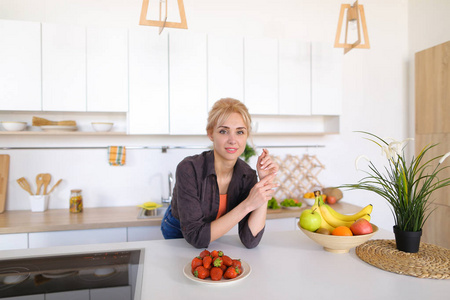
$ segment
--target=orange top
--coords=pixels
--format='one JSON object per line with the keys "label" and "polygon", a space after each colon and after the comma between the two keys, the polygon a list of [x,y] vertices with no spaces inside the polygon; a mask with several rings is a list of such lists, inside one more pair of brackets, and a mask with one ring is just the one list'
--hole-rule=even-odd
{"label": "orange top", "polygon": [[227,194],[220,194],[220,198],[219,207],[218,213],[216,219],[217,219],[226,213],[227,205]]}

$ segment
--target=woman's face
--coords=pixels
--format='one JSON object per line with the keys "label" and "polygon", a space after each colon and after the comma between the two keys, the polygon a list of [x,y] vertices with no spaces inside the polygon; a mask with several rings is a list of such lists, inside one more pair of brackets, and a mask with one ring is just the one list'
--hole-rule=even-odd
{"label": "woman's face", "polygon": [[248,130],[242,117],[240,113],[232,113],[224,123],[216,125],[212,132],[208,134],[209,138],[213,143],[215,154],[217,158],[221,158],[227,160],[232,160],[236,161],[243,152],[244,152],[247,140],[248,134]]}

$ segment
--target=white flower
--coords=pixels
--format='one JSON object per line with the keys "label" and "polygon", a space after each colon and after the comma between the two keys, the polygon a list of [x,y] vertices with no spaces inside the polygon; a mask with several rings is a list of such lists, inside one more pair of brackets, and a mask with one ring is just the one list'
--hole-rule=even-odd
{"label": "white flower", "polygon": [[442,164],[440,163],[444,162],[445,159],[449,156],[450,156],[450,152],[448,152],[439,160],[439,164]]}
{"label": "white flower", "polygon": [[386,146],[383,146],[382,149],[383,152],[386,156],[388,160],[392,160],[397,161],[398,156],[401,156],[403,151],[404,146],[406,145],[409,140],[413,140],[412,138],[408,138],[400,142],[396,140],[394,140]]}
{"label": "white flower", "polygon": [[357,171],[359,170],[358,165],[359,160],[362,158],[363,158],[370,162],[370,159],[365,155],[360,155],[360,157],[359,155],[355,161],[355,167]]}

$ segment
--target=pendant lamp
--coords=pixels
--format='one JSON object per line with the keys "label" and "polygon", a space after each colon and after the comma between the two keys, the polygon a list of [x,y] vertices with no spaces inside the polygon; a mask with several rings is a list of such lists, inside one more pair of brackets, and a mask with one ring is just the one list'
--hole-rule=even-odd
{"label": "pendant lamp", "polygon": [[[184,6],[183,0],[177,0],[179,15],[181,22],[167,22],[168,0],[159,0],[159,20],[148,20],[147,18],[149,7],[149,0],[143,0],[142,8],[140,18],[139,25],[143,25],[150,26],[160,27],[160,34],[165,27],[170,28],[188,29],[187,24]],[[164,10],[164,18],[162,15]]]}
{"label": "pendant lamp", "polygon": [[[336,35],[334,47],[337,48],[344,48],[344,54],[355,48],[362,49],[369,49],[370,47],[369,39],[363,5],[359,5],[357,0],[353,5],[347,4],[342,4],[341,6]],[[352,43],[347,42],[349,30],[349,28],[353,26],[356,27],[357,33],[357,40]],[[346,14],[345,29],[345,38],[344,43],[341,43],[340,40],[342,30],[342,26],[344,22],[344,14]],[[364,44],[361,44],[361,26],[364,39]]]}

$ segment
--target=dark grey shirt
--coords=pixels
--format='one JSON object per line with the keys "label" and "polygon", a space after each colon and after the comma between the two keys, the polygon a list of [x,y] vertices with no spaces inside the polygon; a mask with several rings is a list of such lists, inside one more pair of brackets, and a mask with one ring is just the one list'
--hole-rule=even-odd
{"label": "dark grey shirt", "polygon": [[[210,229],[211,222],[215,220],[218,212],[220,199],[216,173],[214,166],[214,152],[211,150],[192,156],[186,158],[178,164],[176,172],[176,182],[174,187],[172,203],[172,213],[174,217],[180,220],[181,230],[186,241],[197,248],[208,248],[211,237]],[[255,171],[246,163],[239,158],[235,165],[232,178],[229,185],[227,193],[227,212],[231,210],[244,200],[246,199],[250,191],[257,182],[257,176]],[[264,229],[255,236],[251,233],[248,223],[249,213],[239,223],[239,236],[244,246],[248,248],[253,248],[258,245],[263,235]]]}

